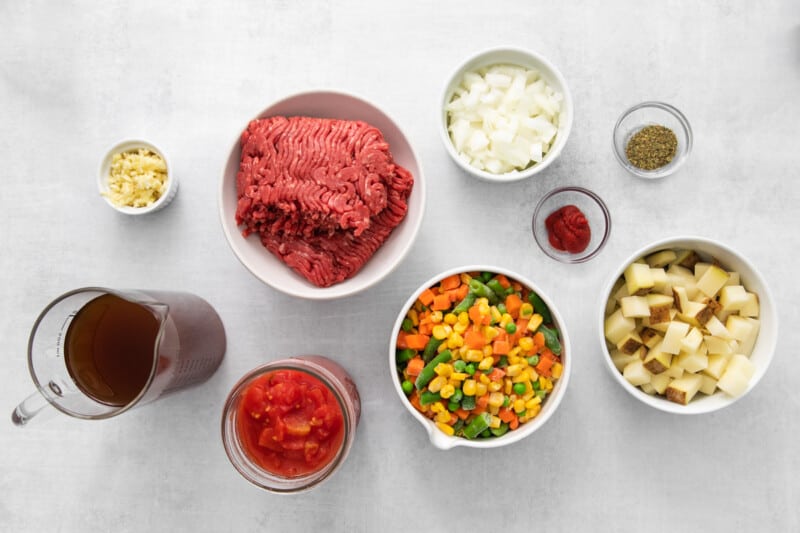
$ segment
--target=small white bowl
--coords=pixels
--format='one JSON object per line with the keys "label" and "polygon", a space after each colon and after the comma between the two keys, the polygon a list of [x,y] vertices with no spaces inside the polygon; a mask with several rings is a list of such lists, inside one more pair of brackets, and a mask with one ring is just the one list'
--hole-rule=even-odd
{"label": "small white bowl", "polygon": [[[119,212],[128,215],[140,215],[154,212],[164,208],[173,200],[178,190],[178,180],[173,171],[166,153],[151,142],[140,139],[130,139],[118,142],[107,150],[101,161],[97,177],[97,184],[99,192],[108,205]],[[109,191],[108,182],[112,158],[115,154],[142,148],[147,149],[157,154],[165,161],[167,169],[167,190],[151,205],[144,207],[116,206],[104,193]]]}
{"label": "small white bowl", "polygon": [[240,136],[248,124],[243,124],[232,146],[224,168],[219,193],[219,212],[224,233],[236,257],[257,278],[275,289],[290,295],[308,299],[326,300],[348,296],[367,289],[380,281],[394,270],[404,258],[413,244],[421,225],[425,207],[425,180],[420,160],[402,130],[386,113],[374,105],[353,95],[332,91],[314,91],[293,95],[276,102],[250,120],[272,116],[304,116],[365,121],[380,130],[388,143],[395,162],[407,169],[414,176],[414,185],[408,200],[408,209],[404,219],[363,267],[350,278],[329,287],[317,287],[291,269],[262,245],[258,235],[252,234],[245,238],[235,220],[238,199],[236,181],[241,155]]}
{"label": "small white bowl", "polygon": [[[458,166],[471,175],[483,180],[493,182],[510,182],[529,178],[542,171],[557,159],[566,143],[572,127],[573,117],[573,101],[565,79],[556,67],[541,55],[528,50],[510,47],[502,47],[485,50],[469,58],[453,72],[446,84],[440,102],[439,130],[441,138],[449,155]],[[455,90],[466,72],[497,64],[508,64],[537,70],[549,86],[563,95],[562,108],[560,114],[558,129],[554,142],[542,161],[520,171],[514,171],[503,174],[495,174],[473,167],[461,157],[455,148],[448,132],[448,114],[445,107],[452,99]]]}
{"label": "small white bowl", "polygon": [[[539,430],[556,411],[566,391],[573,365],[573,355],[569,338],[564,320],[551,300],[534,283],[517,273],[500,267],[488,265],[470,265],[450,269],[434,276],[421,285],[409,298],[403,306],[394,325],[390,339],[389,360],[389,369],[394,388],[402,403],[411,414],[425,429],[432,444],[437,448],[444,450],[459,446],[475,448],[496,448],[517,442]],[[433,420],[427,418],[414,408],[403,391],[396,365],[397,337],[407,313],[422,292],[438,283],[443,279],[451,275],[466,272],[491,272],[504,275],[510,279],[515,280],[539,295],[549,309],[561,336],[563,373],[554,384],[553,390],[543,403],[540,413],[533,419],[498,437],[471,440],[466,438],[447,435],[437,428]]]}
{"label": "small white bowl", "polygon": [[[754,388],[764,375],[772,360],[777,340],[778,320],[773,297],[763,276],[746,258],[736,251],[716,240],[695,236],[678,236],[660,240],[639,249],[624,260],[609,279],[602,291],[597,323],[599,339],[605,363],[613,378],[621,387],[639,401],[662,411],[678,414],[695,414],[708,413],[731,405],[742,398]],[[606,304],[616,280],[621,276],[627,266],[636,260],[659,250],[675,248],[694,250],[704,259],[715,258],[726,270],[738,272],[744,287],[758,295],[760,306],[760,327],[758,337],[749,360],[756,366],[755,375],[750,379],[747,390],[740,396],[734,398],[720,391],[708,396],[699,393],[686,405],[681,405],[668,400],[664,397],[651,395],[630,384],[616,368],[611,359],[604,333],[604,325]]]}

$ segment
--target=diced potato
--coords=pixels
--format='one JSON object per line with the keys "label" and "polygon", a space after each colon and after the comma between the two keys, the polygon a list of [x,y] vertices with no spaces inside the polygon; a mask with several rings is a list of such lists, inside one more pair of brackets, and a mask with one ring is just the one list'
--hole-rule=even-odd
{"label": "diced potato", "polygon": [[729,278],[729,274],[723,269],[716,265],[711,264],[697,281],[697,288],[709,298],[713,298],[717,293],[725,284]]}
{"label": "diced potato", "polygon": [[700,392],[706,395],[712,395],[716,391],[717,387],[717,380],[709,376],[705,375],[701,375],[702,380],[701,385],[699,391]]}
{"label": "diced potato", "polygon": [[644,294],[655,285],[649,266],[645,263],[633,263],[628,266],[624,272],[624,277],[626,281],[627,288],[629,295]]}
{"label": "diced potato", "polygon": [[712,316],[705,324],[706,329],[714,336],[728,340],[733,338],[728,330],[723,323],[718,320],[715,316]]}
{"label": "diced potato", "polygon": [[666,249],[654,253],[648,256],[645,260],[651,268],[659,268],[664,267],[671,263],[677,259],[677,255],[673,249]]}
{"label": "diced potato", "polygon": [[623,316],[621,309],[618,309],[606,319],[604,325],[604,331],[606,338],[612,343],[616,345],[625,335],[635,330],[636,326],[636,322],[634,319]]}
{"label": "diced potato", "polygon": [[695,318],[699,324],[705,326],[712,317],[716,314],[720,307],[716,300],[710,298],[706,298],[703,302],[703,309],[698,312]]}
{"label": "diced potato", "polygon": [[644,367],[652,374],[660,374],[670,368],[672,360],[672,355],[663,351],[660,343],[649,350],[643,361]]}
{"label": "diced potato", "polygon": [[619,281],[620,285],[613,293],[613,298],[618,304],[622,298],[632,295],[628,292],[627,285],[622,277]]}
{"label": "diced potato", "polygon": [[738,272],[732,271],[728,271],[729,277],[728,282],[727,280],[726,285],[741,285],[740,275]]}
{"label": "diced potato", "polygon": [[697,262],[694,266],[693,270],[695,279],[698,281],[711,265],[711,263],[705,262]]}
{"label": "diced potato", "polygon": [[728,285],[721,288],[719,292],[719,303],[724,311],[739,311],[747,302],[747,292],[742,285]]}
{"label": "diced potato", "polygon": [[749,382],[755,372],[755,367],[747,357],[741,354],[734,354],[731,358],[725,371],[718,381],[717,386],[722,390],[732,396],[739,396],[746,391]]}
{"label": "diced potato", "polygon": [[651,325],[671,321],[670,311],[673,305],[673,298],[662,294],[647,294],[646,298],[650,309],[649,324]]}
{"label": "diced potato", "polygon": [[611,359],[618,371],[622,372],[626,365],[632,362],[641,360],[638,352],[631,354],[625,354],[615,349],[611,354]]}
{"label": "diced potato", "polygon": [[620,303],[623,316],[628,317],[641,317],[650,316],[650,309],[647,298],[643,296],[628,296],[621,298]]}
{"label": "diced potato", "polygon": [[682,377],[685,372],[682,366],[678,365],[674,357],[671,366],[663,373],[667,375],[672,379],[676,379]]}
{"label": "diced potato", "polygon": [[681,286],[672,286],[673,299],[673,303],[677,310],[681,313],[688,313],[690,301],[685,288]]}
{"label": "diced potato", "polygon": [[747,318],[736,315],[730,315],[726,321],[725,326],[731,338],[741,341],[744,341],[750,337],[755,326]]}
{"label": "diced potato", "polygon": [[624,354],[631,354],[636,353],[643,344],[639,335],[636,331],[632,331],[624,336],[621,340],[616,343],[617,349]]}
{"label": "diced potato", "polygon": [[723,339],[715,336],[707,335],[704,338],[704,342],[708,350],[708,354],[732,354],[733,352],[732,348],[727,339]]}
{"label": "diced potato", "polygon": [[652,384],[648,382],[649,383],[645,383],[640,386],[641,390],[647,394],[651,395],[655,395],[656,391]]}
{"label": "diced potato", "polygon": [[753,318],[745,318],[753,326],[749,336],[741,341],[737,351],[748,356],[752,353],[754,347],[757,340],[760,327],[760,320]]}
{"label": "diced potato", "polygon": [[670,376],[668,372],[664,372],[660,374],[653,375],[651,379],[650,384],[655,390],[658,394],[663,395],[667,387],[674,377]]}
{"label": "diced potato", "polygon": [[721,377],[727,366],[731,356],[730,354],[710,353],[707,357],[708,365],[703,371],[703,373],[717,380]]}
{"label": "diced potato", "polygon": [[697,352],[688,353],[682,352],[677,357],[677,363],[687,371],[693,373],[699,372],[708,367],[708,356],[705,354]]}
{"label": "diced potato", "polygon": [[693,269],[694,266],[700,259],[699,255],[693,250],[680,250],[676,252],[677,257],[675,261],[677,264],[687,269]]}
{"label": "diced potato", "polygon": [[681,341],[681,350],[689,353],[696,352],[700,346],[703,342],[703,336],[701,331],[696,327],[692,327],[688,333]]}
{"label": "diced potato", "polygon": [[639,333],[641,339],[643,343],[648,349],[653,347],[663,339],[663,336],[659,334],[657,330],[648,327],[644,327]]}
{"label": "diced potato", "polygon": [[639,386],[650,382],[651,376],[650,372],[645,368],[641,360],[636,360],[626,365],[623,371],[623,377],[630,383],[635,386]]}
{"label": "diced potato", "polygon": [[652,290],[664,294],[671,295],[671,285],[664,269],[660,268],[651,268],[651,273],[654,283]]}
{"label": "diced potato", "polygon": [[679,353],[682,339],[688,334],[690,326],[687,323],[678,321],[671,321],[664,336],[664,339],[662,343],[662,351],[673,355]]}
{"label": "diced potato", "polygon": [[759,308],[759,303],[757,295],[755,293],[747,292],[747,300],[746,302],[739,311],[739,315],[746,317],[758,318],[760,309]]}
{"label": "diced potato", "polygon": [[688,301],[683,311],[678,314],[678,319],[691,325],[697,327],[703,326],[697,317],[708,307],[700,302]]}
{"label": "diced potato", "polygon": [[676,403],[686,405],[696,394],[699,390],[702,383],[702,377],[697,374],[686,373],[680,378],[674,379],[668,386],[665,392],[667,399]]}

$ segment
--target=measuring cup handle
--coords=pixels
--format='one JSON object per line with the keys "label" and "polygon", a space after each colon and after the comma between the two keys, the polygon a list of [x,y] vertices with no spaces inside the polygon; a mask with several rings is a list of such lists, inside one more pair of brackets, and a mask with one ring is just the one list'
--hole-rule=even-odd
{"label": "measuring cup handle", "polygon": [[39,393],[35,392],[29,396],[18,405],[12,413],[11,418],[14,424],[21,427],[27,424],[29,420],[50,403]]}

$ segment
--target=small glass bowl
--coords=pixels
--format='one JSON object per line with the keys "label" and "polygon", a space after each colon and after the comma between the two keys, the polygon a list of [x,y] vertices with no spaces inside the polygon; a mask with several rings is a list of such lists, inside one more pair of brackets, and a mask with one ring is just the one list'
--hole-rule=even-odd
{"label": "small glass bowl", "polygon": [[[236,383],[227,397],[223,410],[221,429],[224,449],[235,469],[246,479],[258,487],[277,493],[296,493],[309,490],[329,478],[344,462],[353,444],[361,410],[360,398],[354,381],[340,365],[325,357],[313,355],[305,355],[287,358],[262,365],[249,372]],[[331,392],[339,404],[343,416],[344,436],[340,448],[330,462],[313,472],[295,477],[286,477],[275,474],[263,468],[250,458],[241,443],[238,431],[239,402],[250,383],[260,376],[278,370],[293,370],[307,374],[323,383]]]}
{"label": "small glass bowl", "polygon": [[[604,246],[610,234],[611,226],[611,220],[609,212],[603,200],[589,189],[572,186],[555,189],[541,199],[535,209],[532,221],[533,236],[542,251],[551,258],[564,263],[583,263],[598,255]],[[572,253],[556,249],[550,243],[545,222],[548,216],[559,209],[568,205],[574,205],[583,212],[590,226],[591,236],[589,244],[582,252]]]}
{"label": "small glass bowl", "polygon": [[[692,131],[687,119],[678,109],[666,103],[650,101],[634,106],[623,113],[615,125],[613,135],[614,153],[620,165],[632,174],[639,177],[651,179],[661,178],[671,174],[678,170],[688,157],[691,151],[693,138]],[[650,125],[660,125],[671,129],[677,138],[677,149],[672,161],[666,165],[653,170],[645,170],[635,166],[628,159],[626,155],[626,147],[631,137],[644,127]]]}

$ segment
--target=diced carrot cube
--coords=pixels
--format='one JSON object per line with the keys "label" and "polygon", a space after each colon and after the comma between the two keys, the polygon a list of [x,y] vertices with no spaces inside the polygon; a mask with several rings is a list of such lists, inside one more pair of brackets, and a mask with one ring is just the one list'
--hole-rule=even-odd
{"label": "diced carrot cube", "polygon": [[418,299],[423,305],[428,306],[432,303],[435,296],[434,292],[428,288],[423,291],[420,295]]}

